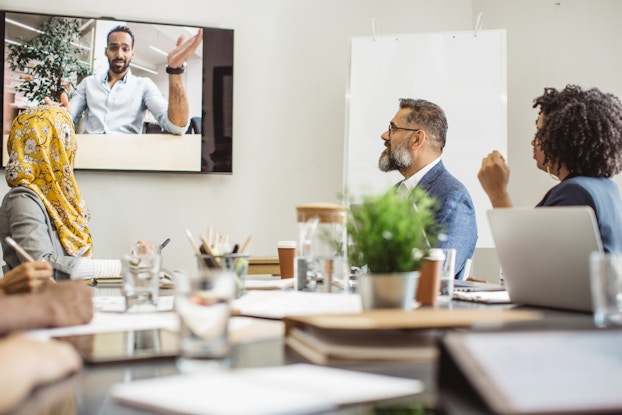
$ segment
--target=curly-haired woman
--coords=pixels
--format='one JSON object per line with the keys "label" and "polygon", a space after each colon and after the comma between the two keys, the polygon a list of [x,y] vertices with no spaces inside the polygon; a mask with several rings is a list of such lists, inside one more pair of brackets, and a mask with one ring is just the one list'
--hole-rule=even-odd
{"label": "curly-haired woman", "polygon": [[[622,105],[617,97],[594,88],[585,90],[573,85],[569,85],[561,91],[546,87],[544,94],[534,100],[533,108],[540,107],[536,134],[532,142],[534,159],[538,168],[559,179],[560,183],[549,190],[537,206],[569,206],[584,205],[592,207],[597,219],[604,250],[608,252],[622,252],[622,199],[618,187],[610,178],[622,171]],[[511,207],[512,203],[508,192],[509,168],[502,155],[496,150],[483,159],[478,178],[494,207]]]}

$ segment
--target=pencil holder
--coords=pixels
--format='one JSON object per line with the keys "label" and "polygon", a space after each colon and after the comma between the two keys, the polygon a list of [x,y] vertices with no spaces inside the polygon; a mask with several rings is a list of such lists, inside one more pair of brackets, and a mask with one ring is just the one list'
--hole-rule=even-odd
{"label": "pencil holder", "polygon": [[199,271],[208,273],[223,270],[234,271],[236,282],[236,298],[238,298],[245,293],[245,283],[249,264],[250,254],[239,254],[229,253],[231,254],[215,255],[209,255],[207,254],[197,255]]}

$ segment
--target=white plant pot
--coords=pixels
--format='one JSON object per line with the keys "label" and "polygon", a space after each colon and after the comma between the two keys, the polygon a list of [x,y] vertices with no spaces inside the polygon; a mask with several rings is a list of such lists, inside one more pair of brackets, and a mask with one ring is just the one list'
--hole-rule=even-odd
{"label": "white plant pot", "polygon": [[400,308],[406,310],[411,310],[414,304],[419,277],[419,271],[414,271],[410,272],[381,274],[375,273],[360,275],[357,279],[357,290],[362,300],[363,310],[389,308]]}

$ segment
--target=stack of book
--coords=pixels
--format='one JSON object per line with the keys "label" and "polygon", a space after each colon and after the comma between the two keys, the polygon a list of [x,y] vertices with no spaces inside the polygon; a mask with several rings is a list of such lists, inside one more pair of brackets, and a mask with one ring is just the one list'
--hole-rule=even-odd
{"label": "stack of book", "polygon": [[438,357],[438,340],[446,328],[497,325],[502,323],[540,319],[541,313],[524,310],[447,309],[420,308],[414,311],[394,310],[371,310],[353,314],[336,314],[293,316],[285,317],[285,343],[312,363],[335,365],[366,361],[431,361]]}

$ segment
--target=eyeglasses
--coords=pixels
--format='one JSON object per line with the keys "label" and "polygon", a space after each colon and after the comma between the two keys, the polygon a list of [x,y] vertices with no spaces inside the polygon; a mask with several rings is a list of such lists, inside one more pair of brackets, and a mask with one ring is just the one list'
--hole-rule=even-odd
{"label": "eyeglasses", "polygon": [[387,130],[388,132],[389,138],[390,138],[392,133],[397,130],[403,130],[417,132],[415,131],[420,131],[420,129],[415,129],[398,127],[390,123]]}

